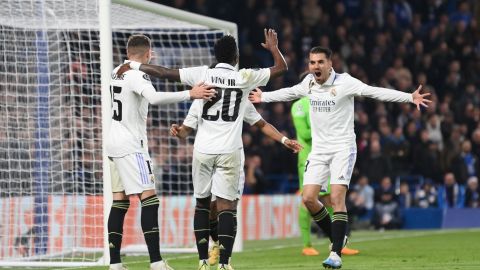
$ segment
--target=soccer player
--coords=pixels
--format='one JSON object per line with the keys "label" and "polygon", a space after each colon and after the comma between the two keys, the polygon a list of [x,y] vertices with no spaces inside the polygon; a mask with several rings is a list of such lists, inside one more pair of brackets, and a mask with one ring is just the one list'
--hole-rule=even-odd
{"label": "soccer player", "polygon": [[[309,154],[311,152],[312,140],[310,123],[309,110],[310,106],[308,97],[304,97],[292,103],[291,113],[295,128],[298,142],[305,147],[299,152],[298,159],[298,167],[299,187],[301,192],[303,186],[303,177],[305,169],[305,165]],[[312,246],[311,239],[311,216],[305,206],[306,205],[301,204],[299,210],[299,222],[301,235],[304,247],[303,246],[302,254],[308,256],[314,256],[319,255],[318,251]],[[327,190],[319,193],[322,203],[326,207],[331,219],[333,212],[333,210],[327,196],[330,194],[330,183],[328,183]],[[343,255],[355,255],[360,252],[357,250],[344,247],[341,251]]]}
{"label": "soccer player", "polygon": [[[112,73],[111,89],[112,101],[112,119],[106,144],[106,150],[110,161],[112,180],[113,202],[108,221],[108,238],[110,249],[110,270],[117,270],[126,269],[121,262],[120,255],[124,218],[129,206],[129,195],[137,195],[141,201],[141,224],[150,257],[150,270],[168,270],[172,269],[161,259],[159,243],[158,212],[159,201],[155,193],[153,169],[147,146],[146,122],[148,110],[148,104],[164,104],[178,102],[186,100],[202,98],[209,99],[214,96],[215,91],[204,86],[195,86],[192,90],[174,93],[162,92],[156,92],[148,76],[140,71],[130,70],[119,76],[115,75],[118,67]],[[127,56],[130,61],[137,61],[141,63],[148,63],[151,58],[151,43],[149,38],[143,35],[132,35],[127,41]]]}
{"label": "soccer player", "polygon": [[[269,123],[265,121],[257,111],[251,102],[248,101],[246,110],[243,121],[252,126],[254,125],[257,127],[267,136],[271,137],[274,141],[281,142],[286,147],[297,153],[303,148],[297,141],[289,139],[282,134],[273,126]],[[170,131],[170,135],[183,139],[195,129],[197,129],[199,121],[202,121],[200,112],[201,106],[200,102],[195,101],[190,108],[187,116],[182,125],[172,124]],[[209,253],[209,264],[213,265],[218,262],[219,252],[218,234],[217,230],[218,226],[218,219],[216,207],[216,199],[213,195],[210,207],[210,236],[215,243]],[[242,197],[245,182],[244,163],[244,154],[242,149],[239,184],[239,192],[236,200],[235,201],[234,221],[235,225],[234,230],[234,238],[235,240],[237,226],[236,211],[239,199]],[[212,177],[212,181],[220,181],[221,175],[214,172]],[[230,261],[227,269],[233,270]]]}
{"label": "soccer player", "polygon": [[331,58],[332,53],[330,49],[322,47],[315,47],[310,50],[309,57],[309,69],[311,74],[307,75],[302,82],[292,87],[264,93],[260,90],[251,93],[249,98],[253,103],[264,102],[291,101],[308,95],[310,106],[309,113],[311,118],[312,132],[312,150],[305,165],[304,183],[302,200],[314,219],[324,231],[328,231],[330,220],[327,210],[318,199],[319,192],[326,189],[330,177],[331,192],[330,199],[334,210],[330,232],[333,245],[329,256],[323,263],[324,267],[338,269],[342,267],[341,252],[346,232],[347,220],[347,210],[345,204],[345,199],[356,157],[356,146],[354,128],[354,96],[364,96],[384,101],[414,103],[418,109],[431,101],[426,98],[429,94],[420,94],[421,85],[411,94],[385,88],[373,87],[363,83],[347,73],[338,74],[333,70]]}
{"label": "soccer player", "polygon": [[[287,65],[278,48],[277,33],[273,29],[265,30],[265,42],[261,45],[272,54],[274,61],[274,66],[257,70],[253,69],[243,69],[237,72],[234,67],[238,61],[238,49],[235,39],[231,36],[225,36],[216,41],[214,49],[216,59],[218,63],[213,69],[206,66],[179,69],[169,69],[164,67],[130,62],[127,68],[138,69],[150,75],[178,81],[188,85],[193,85],[204,82],[215,87],[217,94],[212,100],[202,104],[201,117],[194,146],[192,169],[194,192],[196,203],[194,218],[194,229],[199,257],[199,269],[209,269],[208,261],[208,248],[210,195],[214,194],[217,198],[219,244],[221,248],[218,269],[227,269],[233,246],[235,201],[238,195],[238,181],[240,174],[242,143],[241,138],[243,117],[249,92],[256,87],[266,85],[270,78],[276,77],[287,71]],[[211,177],[214,171],[222,176],[219,181],[212,182]],[[116,74],[122,74],[122,69]]]}

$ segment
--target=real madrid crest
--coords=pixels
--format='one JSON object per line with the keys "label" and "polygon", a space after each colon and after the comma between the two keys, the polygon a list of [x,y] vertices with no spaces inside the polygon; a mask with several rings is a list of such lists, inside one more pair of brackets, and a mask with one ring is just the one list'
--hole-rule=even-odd
{"label": "real madrid crest", "polygon": [[335,88],[333,88],[330,90],[330,94],[333,96],[336,96],[337,93]]}

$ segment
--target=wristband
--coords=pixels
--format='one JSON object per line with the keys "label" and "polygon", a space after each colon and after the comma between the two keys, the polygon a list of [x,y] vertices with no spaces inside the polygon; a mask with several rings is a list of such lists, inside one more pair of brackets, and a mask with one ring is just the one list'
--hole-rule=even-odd
{"label": "wristband", "polygon": [[284,144],[285,144],[285,141],[289,139],[285,136],[283,136],[281,140],[281,143]]}
{"label": "wristband", "polygon": [[131,61],[130,63],[129,61],[129,65],[131,69],[135,70],[139,70],[141,63],[135,61]]}

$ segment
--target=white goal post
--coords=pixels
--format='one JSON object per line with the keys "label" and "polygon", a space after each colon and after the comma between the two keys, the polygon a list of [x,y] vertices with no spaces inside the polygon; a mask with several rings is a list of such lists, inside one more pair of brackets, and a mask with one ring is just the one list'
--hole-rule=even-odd
{"label": "white goal post", "polygon": [[[131,34],[142,33],[151,37],[155,56],[151,63],[174,68],[213,64],[213,43],[226,33],[237,37],[237,26],[233,23],[183,11],[143,0],[9,0],[0,0],[0,56],[4,64],[0,66],[0,267],[59,267],[105,265],[109,262],[106,226],[111,203],[111,189],[108,163],[102,148],[105,133],[109,126],[111,102],[109,86],[111,70],[126,58],[126,41]],[[193,252],[195,246],[192,222],[195,201],[192,196],[191,173],[192,138],[183,142],[168,137],[168,128],[171,123],[183,120],[190,104],[186,102],[164,106],[151,106],[149,111],[148,134],[160,202],[159,222],[162,252]],[[140,224],[140,205],[133,198],[125,221],[122,252],[147,253]],[[153,83],[159,91],[178,91],[187,87],[177,83],[154,79]],[[239,225],[235,250],[242,250],[241,211],[238,211]]]}

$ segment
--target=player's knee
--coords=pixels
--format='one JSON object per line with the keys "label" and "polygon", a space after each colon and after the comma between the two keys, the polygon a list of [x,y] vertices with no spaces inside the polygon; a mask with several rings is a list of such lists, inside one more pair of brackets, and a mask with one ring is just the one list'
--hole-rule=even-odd
{"label": "player's knee", "polygon": [[336,198],[332,197],[331,200],[331,204],[334,210],[337,211],[343,211],[343,210],[346,206],[344,197],[339,196],[339,197]]}
{"label": "player's knee", "polygon": [[302,199],[302,201],[307,208],[310,209],[314,208],[315,206],[319,204],[319,202],[316,196],[312,196],[308,194],[303,194]]}
{"label": "player's knee", "polygon": [[197,198],[196,201],[196,207],[199,208],[206,209],[210,209],[210,202],[211,198],[209,197],[205,197],[207,198]]}

